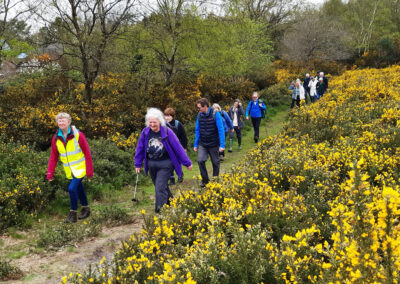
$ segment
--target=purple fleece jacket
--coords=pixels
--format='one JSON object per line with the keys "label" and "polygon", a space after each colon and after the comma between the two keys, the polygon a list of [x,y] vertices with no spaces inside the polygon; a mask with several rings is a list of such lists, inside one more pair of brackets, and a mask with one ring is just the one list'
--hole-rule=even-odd
{"label": "purple fleece jacket", "polygon": [[[170,128],[160,126],[160,130],[161,134],[162,142],[174,166],[176,172],[179,178],[182,177],[182,165],[189,167],[192,163],[178,139],[174,132]],[[149,137],[150,127],[145,127],[142,132],[138,142],[135,154],[135,167],[137,168],[142,167],[143,161],[144,159],[144,169],[147,176],[148,171],[147,154],[147,149]]]}

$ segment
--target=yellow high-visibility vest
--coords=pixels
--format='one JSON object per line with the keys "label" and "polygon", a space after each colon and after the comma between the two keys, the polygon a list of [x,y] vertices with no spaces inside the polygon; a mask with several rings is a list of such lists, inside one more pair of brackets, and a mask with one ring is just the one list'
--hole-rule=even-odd
{"label": "yellow high-visibility vest", "polygon": [[79,139],[79,132],[73,125],[72,127],[74,135],[74,139],[67,141],[66,148],[61,140],[57,139],[56,144],[59,153],[60,159],[63,164],[64,170],[68,179],[72,179],[73,177],[78,178],[83,178],[86,174],[86,168],[85,157],[78,143]]}

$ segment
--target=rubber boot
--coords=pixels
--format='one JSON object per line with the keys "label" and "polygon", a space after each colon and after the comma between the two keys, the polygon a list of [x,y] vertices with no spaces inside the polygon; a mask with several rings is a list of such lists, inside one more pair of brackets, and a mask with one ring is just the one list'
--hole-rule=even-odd
{"label": "rubber boot", "polygon": [[65,223],[76,223],[77,221],[77,211],[75,210],[70,210],[69,214],[65,220]]}
{"label": "rubber boot", "polygon": [[90,208],[87,206],[82,206],[81,212],[80,213],[78,217],[79,220],[85,219],[89,217],[91,213]]}
{"label": "rubber boot", "polygon": [[229,147],[228,152],[232,152],[232,147],[233,139],[229,139]]}
{"label": "rubber boot", "polygon": [[240,151],[241,148],[241,137],[238,137],[238,147]]}

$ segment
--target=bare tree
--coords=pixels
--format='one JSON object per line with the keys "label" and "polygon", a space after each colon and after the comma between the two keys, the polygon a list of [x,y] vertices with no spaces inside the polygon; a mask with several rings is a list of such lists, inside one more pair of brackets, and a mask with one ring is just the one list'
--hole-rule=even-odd
{"label": "bare tree", "polygon": [[51,21],[44,16],[45,14],[40,14],[39,17],[47,23],[45,28],[49,38],[54,40],[54,42],[62,45],[64,50],[63,55],[76,60],[76,64],[72,64],[71,68],[81,72],[84,79],[86,97],[89,104],[92,103],[93,84],[101,69],[107,47],[123,32],[122,28],[127,23],[132,20],[134,16],[133,11],[135,0],[47,0],[46,11],[46,15],[51,15],[56,17],[56,21]]}
{"label": "bare tree", "polygon": [[308,11],[298,14],[290,30],[285,33],[283,40],[283,44],[285,48],[283,53],[283,57],[291,60],[302,60],[306,61],[315,58],[330,60],[342,60],[350,57],[351,53],[348,47],[349,36],[341,24],[332,20],[327,20],[321,15],[319,11]]}

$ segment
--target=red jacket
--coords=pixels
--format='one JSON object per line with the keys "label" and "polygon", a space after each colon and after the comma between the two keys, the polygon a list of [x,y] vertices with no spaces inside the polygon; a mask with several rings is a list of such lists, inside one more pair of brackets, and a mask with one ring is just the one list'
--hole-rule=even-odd
{"label": "red jacket", "polygon": [[[72,131],[67,135],[66,141],[61,137],[57,133],[53,136],[51,144],[51,153],[48,165],[47,176],[47,180],[52,180],[59,156],[59,153],[56,144],[57,139],[64,143],[65,148],[67,143],[70,139],[74,139],[74,135]],[[85,158],[86,168],[86,176],[89,178],[93,176],[93,165],[92,158],[88,144],[84,134],[79,131],[79,138],[78,142],[81,149],[84,154]]]}

